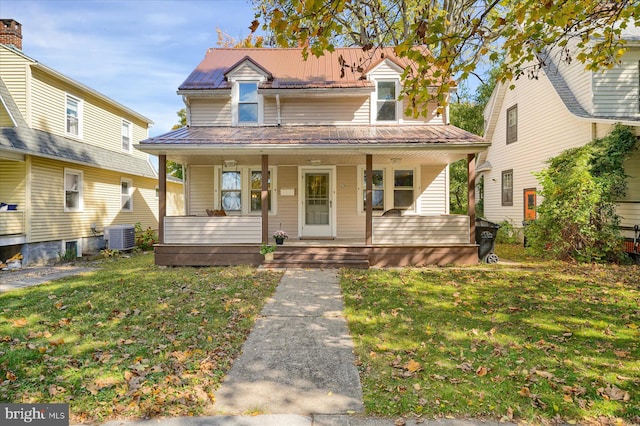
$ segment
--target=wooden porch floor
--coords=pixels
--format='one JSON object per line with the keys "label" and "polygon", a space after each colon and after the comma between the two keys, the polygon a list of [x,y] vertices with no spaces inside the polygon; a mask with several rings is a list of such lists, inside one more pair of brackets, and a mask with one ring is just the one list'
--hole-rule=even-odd
{"label": "wooden porch floor", "polygon": [[265,261],[259,250],[260,244],[242,244],[232,245],[226,244],[214,245],[160,244],[155,246],[155,261],[157,265],[172,266],[223,266],[247,264],[272,268],[342,268],[395,267],[441,265],[462,265],[478,263],[478,248],[476,244],[404,245],[366,245],[364,240],[355,239],[323,240],[301,240],[287,239],[284,245],[278,245],[272,261]]}

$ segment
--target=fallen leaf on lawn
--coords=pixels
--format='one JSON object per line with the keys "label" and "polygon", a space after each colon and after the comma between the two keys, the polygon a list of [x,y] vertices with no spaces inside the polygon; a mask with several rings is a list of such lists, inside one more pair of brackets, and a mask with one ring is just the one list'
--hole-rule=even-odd
{"label": "fallen leaf on lawn", "polygon": [[531,393],[529,388],[527,387],[522,387],[520,391],[517,393],[521,396],[526,397],[531,397]]}
{"label": "fallen leaf on lawn", "polygon": [[474,369],[472,365],[468,362],[463,362],[462,364],[458,365],[457,366],[458,369],[460,369],[465,372],[470,372],[474,371]]}
{"label": "fallen leaf on lawn", "polygon": [[53,384],[52,384],[48,387],[48,391],[51,396],[55,396],[59,393],[66,391],[67,390],[63,387]]}
{"label": "fallen leaf on lawn", "polygon": [[551,373],[546,371],[539,370],[537,370],[536,369],[535,374],[541,377],[549,379],[553,379],[554,377],[555,376]]}
{"label": "fallen leaf on lawn", "polygon": [[6,379],[10,381],[13,381],[17,380],[17,376],[12,372],[11,371],[7,371],[6,375]]}
{"label": "fallen leaf on lawn", "polygon": [[563,399],[566,402],[573,403],[573,398],[568,394],[564,394]]}
{"label": "fallen leaf on lawn", "polygon": [[418,391],[421,390],[421,387],[419,383],[415,383],[413,386],[414,389]]}
{"label": "fallen leaf on lawn", "polygon": [[397,426],[404,426],[406,425],[406,421],[404,419],[400,418],[400,419],[395,420],[394,425]]}
{"label": "fallen leaf on lawn", "polygon": [[421,365],[417,362],[414,360],[412,359],[406,363],[406,364],[402,367],[411,372],[415,372],[421,369]]}
{"label": "fallen leaf on lawn", "polygon": [[13,326],[19,328],[23,327],[27,325],[27,320],[24,318],[19,318],[21,319],[13,320],[12,321]]}
{"label": "fallen leaf on lawn", "polygon": [[435,380],[446,380],[446,377],[441,375],[433,374],[435,375],[431,375],[430,377]]}
{"label": "fallen leaf on lawn", "polygon": [[630,324],[626,324],[628,328],[634,329],[638,329],[639,326],[637,324],[633,323],[628,323]]}
{"label": "fallen leaf on lawn", "polygon": [[481,377],[486,376],[488,371],[486,367],[482,366],[476,370],[476,375]]}
{"label": "fallen leaf on lawn", "polygon": [[608,385],[604,388],[600,387],[602,388],[597,389],[598,394],[607,399],[618,401],[625,401],[625,402],[630,400],[630,394],[627,392],[622,390],[614,385]]}
{"label": "fallen leaf on lawn", "polygon": [[616,356],[622,358],[626,357],[630,354],[629,353],[628,351],[620,350],[615,350],[613,351]]}

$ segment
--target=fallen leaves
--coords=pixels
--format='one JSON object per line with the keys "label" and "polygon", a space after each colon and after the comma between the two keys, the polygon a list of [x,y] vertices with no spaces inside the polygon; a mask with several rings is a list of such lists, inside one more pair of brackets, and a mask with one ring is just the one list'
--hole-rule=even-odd
{"label": "fallen leaves", "polygon": [[614,385],[609,384],[605,387],[601,387],[597,389],[597,393],[604,398],[610,400],[617,401],[621,401],[628,402],[631,398],[629,392],[621,390],[621,389]]}

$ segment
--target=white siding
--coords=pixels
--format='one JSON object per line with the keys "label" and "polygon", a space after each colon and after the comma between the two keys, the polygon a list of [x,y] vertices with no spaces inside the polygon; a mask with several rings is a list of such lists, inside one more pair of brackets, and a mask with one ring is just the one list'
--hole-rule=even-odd
{"label": "white siding", "polygon": [[405,245],[416,244],[466,244],[469,240],[469,217],[461,215],[445,215],[441,216],[414,216],[392,217],[373,217],[373,244],[396,244],[400,243]]}
{"label": "white siding", "polygon": [[640,48],[630,52],[623,57],[621,64],[600,72],[593,73],[594,109],[593,114],[603,116],[619,116],[640,118],[639,92],[640,78],[639,72],[640,62]]}
{"label": "white siding", "polygon": [[351,97],[337,98],[313,97],[306,98],[280,98],[282,125],[335,125],[368,124],[369,120],[369,111],[368,98]]}
{"label": "white siding", "polygon": [[440,168],[428,167],[422,167],[421,172],[421,178],[423,191],[418,197],[417,210],[417,214],[422,215],[435,215],[446,214],[449,212],[448,199],[448,192],[449,188],[448,184],[446,168],[442,170]]}
{"label": "white siding", "polygon": [[336,197],[337,219],[337,228],[336,230],[338,238],[364,238],[365,234],[365,217],[364,213],[358,213],[358,200],[362,199],[357,194],[358,189],[357,166],[342,166],[337,168],[337,192]]}
{"label": "white siding", "polygon": [[167,217],[165,220],[165,243],[172,244],[227,244],[250,243],[261,243],[261,237],[262,221],[260,216],[227,216],[225,217]]}
{"label": "white siding", "polygon": [[585,71],[585,65],[575,60],[568,64],[565,62],[560,62],[558,57],[554,55],[553,60],[557,67],[559,72],[576,98],[579,104],[589,113],[593,113],[593,98],[591,74]]}
{"label": "white siding", "polygon": [[203,216],[207,215],[206,210],[218,208],[215,206],[214,189],[215,175],[214,166],[189,166],[188,171],[187,187],[188,191],[187,199],[188,205],[187,210],[187,214],[192,215]]}
{"label": "white siding", "polygon": [[[500,113],[487,155],[487,160],[492,164],[492,170],[484,173],[485,215],[487,219],[496,222],[510,219],[515,225],[520,225],[523,219],[523,190],[527,188],[541,188],[533,173],[542,170],[545,166],[544,162],[566,149],[583,145],[592,139],[590,123],[576,119],[566,108],[547,79],[531,80],[524,78],[517,81],[515,90],[506,90]],[[506,145],[506,109],[518,104],[518,135],[517,142]],[[513,169],[513,206],[502,206],[501,195],[501,187],[502,171]]]}

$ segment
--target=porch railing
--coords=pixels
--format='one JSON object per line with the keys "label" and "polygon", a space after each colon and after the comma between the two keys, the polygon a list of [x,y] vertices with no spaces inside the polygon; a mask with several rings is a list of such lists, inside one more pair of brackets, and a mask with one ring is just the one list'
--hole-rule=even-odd
{"label": "porch railing", "polygon": [[16,210],[9,210],[7,211],[0,211],[0,236],[16,235],[25,234],[25,212]]}
{"label": "porch railing", "polygon": [[165,243],[170,244],[224,244],[261,243],[262,218],[258,216],[225,216],[221,217],[181,216],[167,216],[165,220]]}
{"label": "porch railing", "polygon": [[391,217],[373,217],[372,244],[396,244],[411,245],[440,244],[465,244],[469,242],[469,217],[462,215],[443,215],[439,216],[413,216]]}

